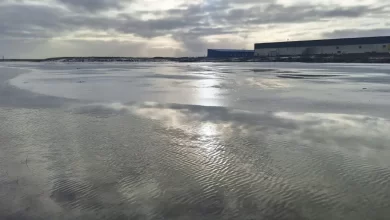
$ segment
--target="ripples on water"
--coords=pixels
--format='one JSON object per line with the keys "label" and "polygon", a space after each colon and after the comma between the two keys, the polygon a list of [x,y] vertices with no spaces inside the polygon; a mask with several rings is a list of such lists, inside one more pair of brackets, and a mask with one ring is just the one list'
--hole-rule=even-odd
{"label": "ripples on water", "polygon": [[[24,108],[0,107],[0,219],[193,219],[388,219],[390,215],[390,164],[389,160],[390,124],[389,119],[361,114],[296,113],[285,111],[246,111],[230,107],[215,107],[192,104],[163,104],[159,102],[137,102],[130,104],[116,103],[102,104],[86,104],[74,103],[66,108]],[[251,76],[249,86],[255,86],[279,89],[286,88],[277,76],[269,81]]]}
{"label": "ripples on water", "polygon": [[2,175],[1,184],[1,213],[19,219],[64,217],[85,219],[90,218],[128,217],[136,219],[328,219],[380,219],[384,216],[388,216],[390,172],[388,168],[390,122],[386,119],[356,115],[326,114],[268,113],[252,113],[230,110],[226,108],[179,105],[163,105],[151,103],[129,106],[118,104],[77,106],[72,108],[65,114],[58,110],[0,109],[2,121],[0,127],[4,157],[1,158]]}

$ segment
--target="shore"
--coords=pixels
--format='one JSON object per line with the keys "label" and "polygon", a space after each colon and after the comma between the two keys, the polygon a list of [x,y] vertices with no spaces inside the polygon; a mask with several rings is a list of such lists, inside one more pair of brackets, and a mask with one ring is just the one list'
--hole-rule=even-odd
{"label": "shore", "polygon": [[317,55],[295,56],[266,57],[230,57],[222,58],[200,57],[129,57],[58,57],[42,59],[6,59],[0,60],[0,62],[295,62],[318,63],[390,63],[390,54],[364,54],[366,55],[356,54],[353,55],[345,54],[343,55]]}

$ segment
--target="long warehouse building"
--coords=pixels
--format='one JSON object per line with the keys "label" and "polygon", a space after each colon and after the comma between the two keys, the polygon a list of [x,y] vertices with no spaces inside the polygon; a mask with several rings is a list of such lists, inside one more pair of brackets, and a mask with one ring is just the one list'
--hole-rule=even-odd
{"label": "long warehouse building", "polygon": [[255,44],[255,56],[265,57],[286,56],[320,55],[330,55],[374,53],[384,53],[390,54],[390,36],[382,36],[380,37],[373,37],[351,38],[346,38],[322,40],[298,41],[279,42],[269,43],[259,43]]}

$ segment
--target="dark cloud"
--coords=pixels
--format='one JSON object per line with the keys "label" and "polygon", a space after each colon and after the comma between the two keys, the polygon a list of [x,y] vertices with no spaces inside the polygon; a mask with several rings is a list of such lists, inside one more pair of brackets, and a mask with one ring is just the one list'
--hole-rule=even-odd
{"label": "dark cloud", "polygon": [[57,36],[61,36],[62,33],[72,31],[85,29],[106,30],[118,24],[118,20],[104,17],[76,14],[70,14],[65,10],[61,8],[48,5],[22,4],[8,4],[6,5],[0,6],[0,20],[7,21],[0,23],[0,36],[7,38],[49,38]]}
{"label": "dark cloud", "polygon": [[286,6],[279,4],[268,4],[270,5],[256,6],[246,9],[232,9],[227,12],[214,14],[212,18],[220,23],[229,24],[255,24],[286,23],[295,23],[319,21],[335,18],[355,18],[366,15],[373,14],[380,14],[388,13],[387,8],[375,8],[359,6],[345,7],[343,8],[331,6],[303,5]]}
{"label": "dark cloud", "polygon": [[58,26],[55,22],[56,19],[46,19],[49,17],[57,17],[53,10],[49,7],[23,6],[16,6],[10,5],[8,6],[0,7],[0,20],[5,22],[0,22],[0,36],[4,38],[46,38],[51,36],[56,32]]}
{"label": "dark cloud", "polygon": [[112,9],[120,9],[124,7],[127,3],[131,2],[131,0],[56,0],[59,2],[68,6],[72,9],[77,9],[86,11],[95,12],[107,10]]}

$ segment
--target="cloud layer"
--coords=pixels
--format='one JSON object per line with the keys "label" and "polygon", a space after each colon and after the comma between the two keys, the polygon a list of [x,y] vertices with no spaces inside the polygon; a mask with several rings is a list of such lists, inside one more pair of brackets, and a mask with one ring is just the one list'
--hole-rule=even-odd
{"label": "cloud layer", "polygon": [[178,0],[33,0],[0,0],[0,51],[7,57],[25,58],[60,56],[203,56],[207,48],[253,48],[254,42],[265,42],[290,39],[295,40],[322,38],[384,35],[390,35],[390,10],[390,5],[378,0],[349,0],[339,3],[329,0],[325,5],[323,1],[287,0],[197,0],[190,1]]}

